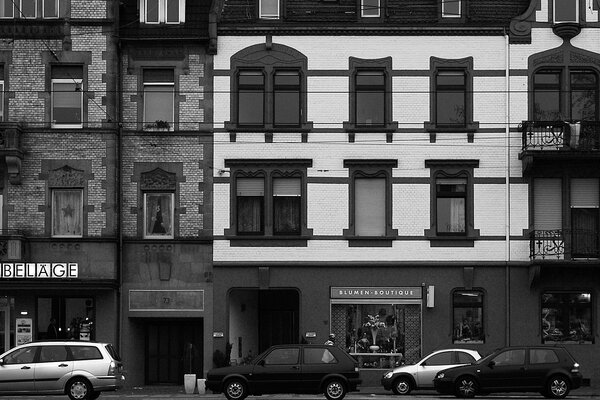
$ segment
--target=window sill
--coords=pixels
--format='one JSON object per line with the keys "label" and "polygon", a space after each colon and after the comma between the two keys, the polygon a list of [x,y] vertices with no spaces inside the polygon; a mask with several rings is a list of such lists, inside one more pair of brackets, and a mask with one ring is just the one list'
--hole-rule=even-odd
{"label": "window sill", "polygon": [[463,126],[438,126],[431,122],[424,122],[424,129],[430,133],[430,143],[435,143],[437,133],[467,133],[468,142],[472,143],[474,138],[474,134],[479,128],[479,122],[477,121],[468,123]]}
{"label": "window sill", "polygon": [[276,127],[271,124],[267,124],[258,126],[240,126],[233,122],[225,122],[224,127],[227,131],[232,132],[263,132],[267,133],[280,132],[284,133],[305,132],[310,132],[313,128],[313,122],[307,122],[295,127]]}
{"label": "window sill", "polygon": [[307,242],[310,238],[310,236],[235,236],[227,237],[226,235],[225,239],[230,240],[230,247],[307,247]]}
{"label": "window sill", "polygon": [[393,242],[396,238],[396,236],[379,236],[375,237],[371,236],[352,236],[347,238],[349,247],[392,247]]}
{"label": "window sill", "polygon": [[382,132],[389,133],[397,131],[398,127],[398,122],[391,122],[380,125],[366,126],[357,126],[354,122],[344,121],[343,124],[343,128],[346,132],[351,133],[380,133]]}

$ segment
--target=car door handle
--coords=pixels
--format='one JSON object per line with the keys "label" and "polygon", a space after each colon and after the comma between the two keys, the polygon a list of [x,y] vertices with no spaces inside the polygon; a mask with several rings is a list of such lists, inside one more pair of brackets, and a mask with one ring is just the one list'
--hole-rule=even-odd
{"label": "car door handle", "polygon": [[68,364],[66,364],[62,363],[64,364],[59,364],[59,367],[68,367]]}
{"label": "car door handle", "polygon": [[300,368],[299,366],[292,366],[292,369],[297,370],[301,369]]}
{"label": "car door handle", "polygon": [[31,369],[32,368],[28,366],[24,366],[20,369],[25,370]]}

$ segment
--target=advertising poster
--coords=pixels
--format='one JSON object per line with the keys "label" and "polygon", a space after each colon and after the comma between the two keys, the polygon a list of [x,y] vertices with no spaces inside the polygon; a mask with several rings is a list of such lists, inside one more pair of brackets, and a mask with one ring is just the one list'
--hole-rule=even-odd
{"label": "advertising poster", "polygon": [[28,343],[32,341],[32,318],[18,318],[16,321],[16,345],[20,345]]}

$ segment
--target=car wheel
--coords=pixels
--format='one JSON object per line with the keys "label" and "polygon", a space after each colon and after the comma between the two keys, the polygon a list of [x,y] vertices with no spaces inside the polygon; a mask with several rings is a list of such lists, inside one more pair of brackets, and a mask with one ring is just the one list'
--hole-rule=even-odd
{"label": "car wheel", "polygon": [[477,383],[474,378],[468,376],[464,376],[459,378],[456,383],[455,388],[455,393],[456,397],[463,398],[474,398],[477,391]]}
{"label": "car wheel", "polygon": [[404,377],[399,377],[399,378],[395,380],[392,387],[392,391],[397,395],[407,395],[411,393],[412,387],[410,380]]}
{"label": "car wheel", "polygon": [[549,398],[560,399],[565,398],[568,394],[570,390],[570,384],[568,380],[563,376],[554,376],[550,378],[547,384],[546,392]]}
{"label": "car wheel", "polygon": [[324,394],[328,400],[340,400],[344,398],[346,393],[346,389],[344,384],[342,381],[335,379],[328,381],[325,387]]}
{"label": "car wheel", "polygon": [[226,397],[230,400],[240,400],[244,399],[248,395],[245,383],[239,379],[231,379],[226,382],[224,389],[224,393]]}
{"label": "car wheel", "polygon": [[78,377],[71,380],[67,383],[66,389],[66,393],[71,400],[86,400],[94,397],[91,397],[93,393],[92,388],[90,384],[86,378]]}

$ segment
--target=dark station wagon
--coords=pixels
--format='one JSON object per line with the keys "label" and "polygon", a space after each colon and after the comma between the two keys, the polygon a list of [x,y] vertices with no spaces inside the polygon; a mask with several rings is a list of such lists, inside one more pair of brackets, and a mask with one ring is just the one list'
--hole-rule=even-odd
{"label": "dark station wagon", "polygon": [[324,393],[328,400],[342,400],[348,391],[357,391],[357,387],[360,383],[357,360],[341,349],[335,346],[319,345],[281,345],[273,346],[256,357],[250,364],[225,367],[212,369],[207,373],[206,388],[216,393],[223,392],[229,400],[240,400],[249,395],[258,395],[276,393],[304,393],[311,394]]}

